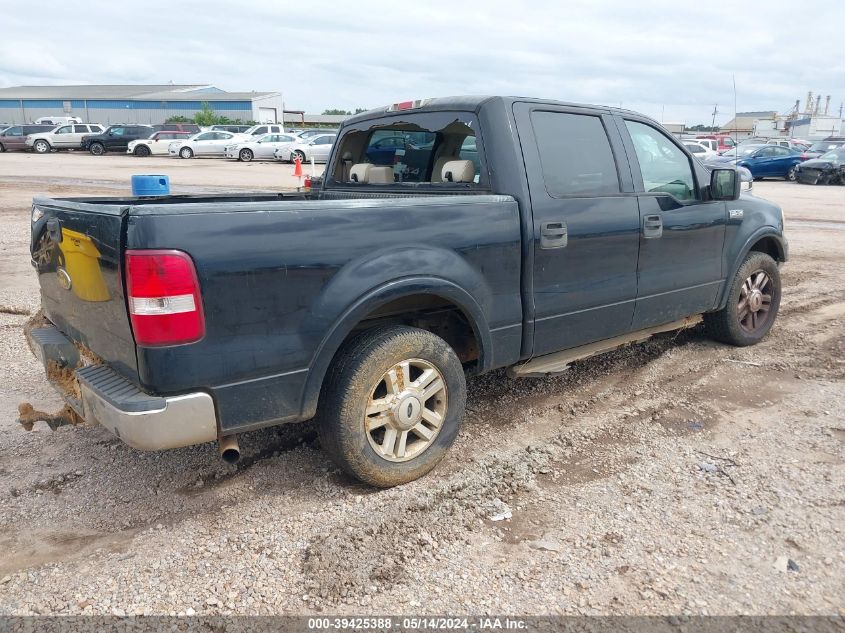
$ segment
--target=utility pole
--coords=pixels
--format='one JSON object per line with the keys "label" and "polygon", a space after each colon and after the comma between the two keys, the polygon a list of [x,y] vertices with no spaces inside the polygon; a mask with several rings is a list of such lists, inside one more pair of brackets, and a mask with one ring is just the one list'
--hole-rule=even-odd
{"label": "utility pole", "polygon": [[716,104],[712,113],[711,129],[716,127],[715,126],[715,119],[718,113],[718,104]]}

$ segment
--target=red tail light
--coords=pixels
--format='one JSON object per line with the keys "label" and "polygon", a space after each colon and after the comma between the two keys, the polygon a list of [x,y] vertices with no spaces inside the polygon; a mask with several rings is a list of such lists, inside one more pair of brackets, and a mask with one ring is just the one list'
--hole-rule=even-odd
{"label": "red tail light", "polygon": [[205,324],[199,284],[193,262],[186,253],[175,250],[128,250],[125,256],[125,275],[130,317],[136,343],[141,346],[160,346],[185,344],[199,341],[205,335]]}

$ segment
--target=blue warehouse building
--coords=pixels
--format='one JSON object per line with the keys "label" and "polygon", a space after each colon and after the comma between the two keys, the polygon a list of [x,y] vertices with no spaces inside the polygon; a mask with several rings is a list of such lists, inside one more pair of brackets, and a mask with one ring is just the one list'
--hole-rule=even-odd
{"label": "blue warehouse building", "polygon": [[126,123],[163,124],[168,117],[179,115],[191,118],[206,102],[219,115],[235,119],[277,123],[282,121],[283,113],[282,95],[278,92],[227,92],[208,84],[168,85],[76,85],[54,86],[20,86],[0,88],[0,123],[16,124],[33,122],[40,117],[59,116],[76,116],[86,122],[106,124]]}

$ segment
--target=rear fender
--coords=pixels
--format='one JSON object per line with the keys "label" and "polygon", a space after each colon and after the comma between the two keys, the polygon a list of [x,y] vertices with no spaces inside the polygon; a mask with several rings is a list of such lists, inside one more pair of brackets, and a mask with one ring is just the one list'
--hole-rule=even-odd
{"label": "rear fender", "polygon": [[[474,269],[454,251],[424,246],[417,248],[397,247],[384,250],[362,259],[351,262],[332,279],[313,306],[309,317],[314,328],[322,328],[325,315],[338,315],[328,327],[310,365],[303,395],[302,418],[308,418],[314,415],[325,374],[333,358],[348,335],[370,313],[391,301],[412,295],[427,294],[442,298],[457,306],[469,320],[479,345],[479,369],[483,371],[489,368],[492,361],[492,346],[487,314],[491,304],[490,291],[480,272]],[[437,274],[420,274],[420,271],[437,271]]]}

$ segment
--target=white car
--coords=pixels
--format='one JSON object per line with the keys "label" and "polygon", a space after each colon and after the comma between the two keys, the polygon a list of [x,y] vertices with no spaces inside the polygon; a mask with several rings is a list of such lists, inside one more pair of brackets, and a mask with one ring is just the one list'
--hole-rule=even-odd
{"label": "white car", "polygon": [[277,150],[284,151],[299,140],[291,135],[270,133],[253,140],[236,142],[225,147],[225,157],[240,160],[238,161],[248,162],[254,159],[265,160],[272,160]]}
{"label": "white car", "polygon": [[198,133],[183,141],[179,141],[171,142],[168,147],[168,152],[170,156],[177,156],[185,159],[189,159],[195,156],[223,156],[225,147],[231,144],[237,135],[229,132],[212,131]]}
{"label": "white car", "polygon": [[168,155],[169,146],[173,141],[186,140],[191,136],[188,132],[168,131],[160,131],[154,133],[148,138],[130,141],[127,147],[126,153],[136,156],[143,157],[154,155]]}
{"label": "white car", "polygon": [[27,146],[31,148],[37,153],[48,153],[54,149],[80,149],[83,136],[94,134],[101,134],[105,129],[99,124],[70,124],[66,125],[60,125],[51,131],[28,135],[25,141]]}
{"label": "white car", "polygon": [[328,158],[336,138],[337,134],[325,134],[314,136],[305,140],[301,140],[288,147],[276,151],[274,155],[276,159],[285,161],[294,162],[297,155],[302,163],[309,162],[313,156],[314,162],[326,162]]}
{"label": "white car", "polygon": [[718,153],[703,143],[691,140],[686,140],[682,143],[692,154],[703,162],[708,159],[718,155]]}

